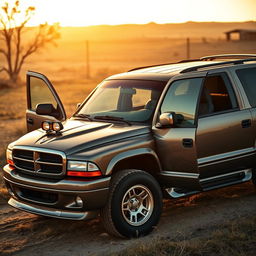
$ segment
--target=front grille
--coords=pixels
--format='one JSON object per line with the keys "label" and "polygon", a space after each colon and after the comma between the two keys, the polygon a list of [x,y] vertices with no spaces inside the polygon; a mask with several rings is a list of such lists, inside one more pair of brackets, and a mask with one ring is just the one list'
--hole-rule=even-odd
{"label": "front grille", "polygon": [[45,149],[29,147],[19,147],[21,146],[13,148],[13,159],[16,169],[21,172],[32,175],[35,175],[43,177],[59,177],[65,174],[66,168],[66,158],[63,152]]}

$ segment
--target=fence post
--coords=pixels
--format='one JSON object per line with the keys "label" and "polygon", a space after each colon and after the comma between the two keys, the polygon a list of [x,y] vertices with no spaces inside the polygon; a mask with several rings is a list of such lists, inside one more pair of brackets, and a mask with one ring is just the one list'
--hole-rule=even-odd
{"label": "fence post", "polygon": [[86,40],[86,78],[89,79],[90,77],[90,63],[89,48],[89,42],[90,41]]}
{"label": "fence post", "polygon": [[186,47],[187,59],[190,59],[190,38],[187,38],[186,41]]}

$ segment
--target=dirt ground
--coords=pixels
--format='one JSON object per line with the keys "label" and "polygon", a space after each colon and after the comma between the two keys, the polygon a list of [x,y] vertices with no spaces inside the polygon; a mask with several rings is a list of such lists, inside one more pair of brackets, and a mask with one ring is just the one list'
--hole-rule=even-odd
{"label": "dirt ground", "polygon": [[149,243],[154,239],[184,239],[190,237],[203,237],[207,235],[211,232],[218,229],[218,225],[226,223],[230,221],[254,216],[256,209],[256,194],[254,186],[249,182],[248,183],[214,191],[177,200],[166,200],[164,204],[164,210],[159,224],[156,228],[149,236],[137,239],[126,240],[109,236],[105,231],[99,218],[89,221],[71,221],[42,217],[20,211],[7,206],[3,199],[0,205],[0,255],[12,255],[23,256],[36,255],[40,256],[49,255],[61,256],[70,255],[103,255],[118,251],[135,246],[141,243],[145,244]]}

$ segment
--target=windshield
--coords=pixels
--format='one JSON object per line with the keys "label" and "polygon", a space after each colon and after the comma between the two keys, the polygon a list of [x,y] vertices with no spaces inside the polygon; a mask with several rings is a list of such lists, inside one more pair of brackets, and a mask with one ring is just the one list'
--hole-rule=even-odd
{"label": "windshield", "polygon": [[119,120],[117,119],[133,122],[149,122],[152,118],[157,102],[166,83],[167,82],[157,81],[129,80],[111,80],[107,81],[104,81],[96,90],[83,106],[76,114],[76,116],[87,116],[98,119]]}

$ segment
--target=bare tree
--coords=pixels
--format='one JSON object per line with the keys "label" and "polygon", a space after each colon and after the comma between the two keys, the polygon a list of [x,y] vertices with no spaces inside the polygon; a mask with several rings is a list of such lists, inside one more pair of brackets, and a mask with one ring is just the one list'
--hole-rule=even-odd
{"label": "bare tree", "polygon": [[22,66],[27,58],[32,54],[36,52],[43,47],[49,43],[54,43],[57,38],[59,38],[59,28],[58,24],[48,25],[47,23],[39,25],[37,30],[31,41],[26,44],[22,41],[23,37],[23,32],[27,31],[26,25],[31,18],[35,11],[35,7],[29,6],[23,12],[20,7],[20,2],[18,1],[12,4],[11,4],[6,0],[5,1],[0,10],[0,54],[4,56],[5,64],[0,62],[0,72],[6,72],[11,82],[15,83],[17,80]]}

